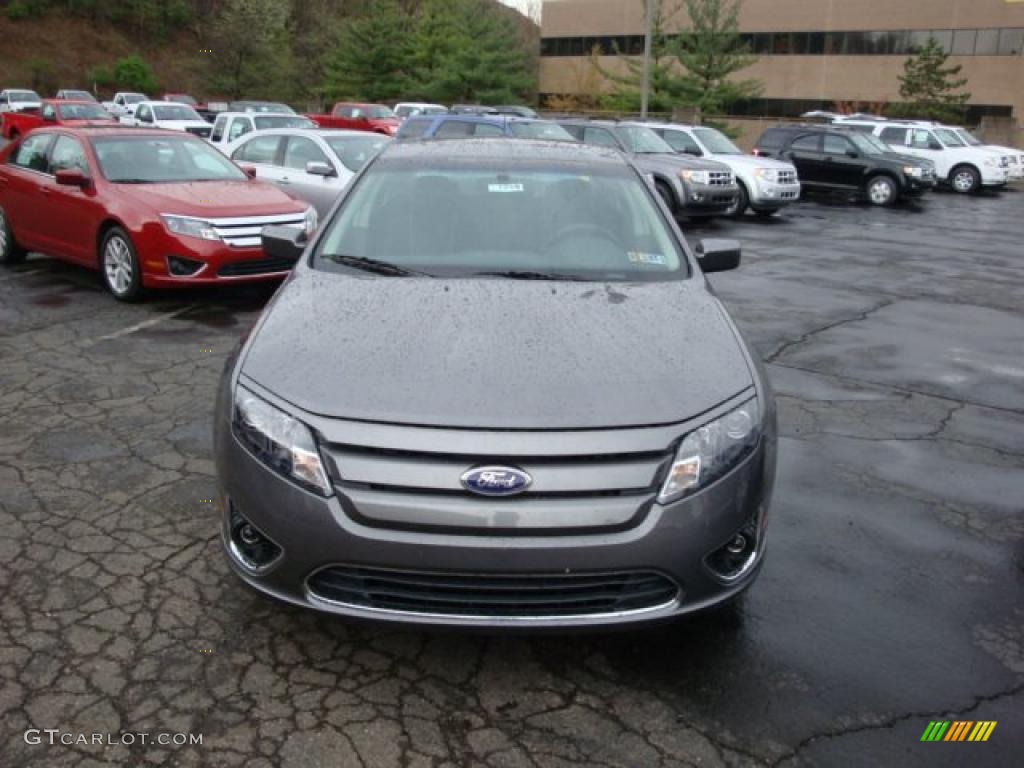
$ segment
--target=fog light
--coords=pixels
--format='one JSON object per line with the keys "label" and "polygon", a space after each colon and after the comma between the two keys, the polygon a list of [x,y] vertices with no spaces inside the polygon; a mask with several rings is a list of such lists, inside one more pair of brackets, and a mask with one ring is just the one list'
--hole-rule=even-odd
{"label": "fog light", "polygon": [[265,570],[280,557],[282,550],[279,546],[243,516],[231,501],[229,505],[228,529],[229,547],[235,559],[247,569],[256,572]]}
{"label": "fog light", "polygon": [[201,261],[173,255],[167,257],[168,272],[172,275],[177,276],[191,276],[200,270],[205,264]]}
{"label": "fog light", "polygon": [[740,554],[746,550],[747,546],[747,538],[742,534],[737,534],[726,546],[726,550],[731,554]]}
{"label": "fog light", "polygon": [[760,532],[757,518],[750,520],[723,545],[706,556],[705,565],[721,580],[727,582],[736,581],[749,571],[758,560],[758,544]]}

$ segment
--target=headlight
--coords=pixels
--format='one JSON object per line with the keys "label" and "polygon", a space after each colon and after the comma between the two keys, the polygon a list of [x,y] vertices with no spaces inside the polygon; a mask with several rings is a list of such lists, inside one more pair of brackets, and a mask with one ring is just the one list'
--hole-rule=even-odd
{"label": "headlight", "polygon": [[308,489],[325,496],[331,495],[332,491],[313,434],[307,426],[263,400],[239,385],[235,393],[234,428],[235,433],[244,446],[256,457],[272,469]]}
{"label": "headlight", "polygon": [[684,438],[677,452],[675,459],[658,497],[658,504],[667,504],[677,500],[706,486],[723,475],[754,449],[760,437],[761,431],[760,415],[756,397],[747,401],[729,413],[693,431]]}
{"label": "headlight", "polygon": [[915,166],[904,166],[903,171],[905,175],[913,177],[921,177],[923,174],[923,169],[919,167]]}
{"label": "headlight", "polygon": [[306,210],[304,217],[304,229],[307,236],[312,236],[318,225],[318,216],[315,208],[311,206]]}
{"label": "headlight", "polygon": [[707,170],[691,170],[685,169],[680,172],[680,176],[685,180],[701,184],[707,184],[709,180],[709,175]]}
{"label": "headlight", "polygon": [[778,179],[778,172],[776,169],[762,168],[757,168],[754,172],[757,177],[767,182],[776,183]]}
{"label": "headlight", "polygon": [[167,215],[162,215],[161,217],[167,229],[174,234],[208,240],[220,241],[220,237],[210,222],[195,218]]}

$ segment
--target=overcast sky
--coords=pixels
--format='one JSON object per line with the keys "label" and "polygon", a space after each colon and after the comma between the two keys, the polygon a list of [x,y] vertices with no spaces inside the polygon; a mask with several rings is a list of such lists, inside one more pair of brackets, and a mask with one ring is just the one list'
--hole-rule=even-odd
{"label": "overcast sky", "polygon": [[532,7],[537,8],[537,12],[539,16],[539,9],[541,4],[539,0],[499,0],[502,2],[519,10],[520,12],[527,13],[528,9]]}

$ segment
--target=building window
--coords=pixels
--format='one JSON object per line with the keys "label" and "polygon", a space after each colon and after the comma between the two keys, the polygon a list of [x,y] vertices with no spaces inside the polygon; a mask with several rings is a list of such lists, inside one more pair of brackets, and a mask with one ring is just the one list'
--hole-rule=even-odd
{"label": "building window", "polygon": [[952,55],[974,55],[976,36],[976,30],[955,30],[953,34]]}
{"label": "building window", "polygon": [[931,35],[940,45],[946,53],[952,53],[952,46],[953,32],[950,30],[932,30]]}
{"label": "building window", "polygon": [[1000,30],[998,52],[1001,55],[1020,55],[1024,47],[1024,29],[1016,28],[1005,28]]}
{"label": "building window", "polygon": [[827,55],[840,55],[846,53],[845,46],[845,32],[825,32],[824,53]]}
{"label": "building window", "polygon": [[977,31],[977,36],[975,46],[975,55],[996,55],[998,52],[999,29],[982,29]]}
{"label": "building window", "polygon": [[806,33],[808,38],[807,52],[808,54],[817,55],[823,54],[825,49],[825,32],[809,32],[811,33]]}

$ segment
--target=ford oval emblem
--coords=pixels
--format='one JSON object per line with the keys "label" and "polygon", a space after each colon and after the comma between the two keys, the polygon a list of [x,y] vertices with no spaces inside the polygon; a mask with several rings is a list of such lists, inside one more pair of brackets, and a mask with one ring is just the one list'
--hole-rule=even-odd
{"label": "ford oval emblem", "polygon": [[518,494],[527,490],[532,483],[532,477],[524,471],[509,466],[482,466],[470,469],[461,476],[461,482],[464,488],[473,493],[486,496],[509,496]]}

